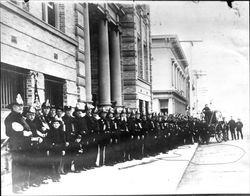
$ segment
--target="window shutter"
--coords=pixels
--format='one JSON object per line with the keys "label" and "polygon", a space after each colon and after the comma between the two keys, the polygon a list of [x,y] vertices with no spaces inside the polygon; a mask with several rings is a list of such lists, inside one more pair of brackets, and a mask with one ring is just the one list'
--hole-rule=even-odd
{"label": "window shutter", "polygon": [[42,20],[45,21],[46,21],[46,7],[45,3],[42,3]]}
{"label": "window shutter", "polygon": [[63,32],[65,33],[65,5],[63,4],[59,4],[59,29]]}

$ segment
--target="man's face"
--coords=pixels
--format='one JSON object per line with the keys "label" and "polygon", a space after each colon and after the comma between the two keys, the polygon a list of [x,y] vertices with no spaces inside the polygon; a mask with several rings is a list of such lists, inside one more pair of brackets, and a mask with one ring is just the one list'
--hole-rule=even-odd
{"label": "man's face", "polygon": [[20,113],[23,113],[23,106],[21,105],[13,105],[12,108],[14,112],[22,114]]}
{"label": "man's face", "polygon": [[113,118],[113,113],[109,113],[109,118]]}
{"label": "man's face", "polygon": [[86,114],[89,115],[91,115],[92,111],[93,110],[89,109],[87,111],[86,109]]}
{"label": "man's face", "polygon": [[53,126],[56,130],[57,129],[60,127],[60,123],[57,121],[56,120],[53,124]]}
{"label": "man's face", "polygon": [[83,117],[83,112],[81,111],[77,111],[76,114],[77,117]]}
{"label": "man's face", "polygon": [[50,111],[51,116],[55,116],[56,114],[56,109],[52,108]]}
{"label": "man's face", "polygon": [[121,118],[126,118],[126,113],[122,113],[121,116]]}
{"label": "man's face", "polygon": [[146,120],[146,115],[143,115],[142,119],[145,120]]}
{"label": "man's face", "polygon": [[49,114],[50,110],[50,108],[44,108],[43,111],[44,114],[47,115]]}
{"label": "man's face", "polygon": [[93,114],[93,117],[98,120],[100,118],[98,114]]}
{"label": "man's face", "polygon": [[35,118],[35,113],[27,113],[26,117],[27,115],[27,119],[30,119],[28,120],[33,121]]}
{"label": "man's face", "polygon": [[63,115],[63,111],[59,109],[58,108],[57,113],[58,117],[61,117]]}
{"label": "man's face", "polygon": [[107,114],[108,113],[102,112],[101,115],[102,118],[106,118]]}
{"label": "man's face", "polygon": [[71,116],[71,110],[66,110],[65,113],[67,116]]}
{"label": "man's face", "polygon": [[36,112],[36,113],[39,117],[42,113],[42,110],[41,109],[37,109]]}
{"label": "man's face", "polygon": [[115,116],[116,119],[120,119],[120,114],[118,113],[116,113]]}
{"label": "man's face", "polygon": [[136,114],[136,118],[139,119],[140,119],[140,114]]}

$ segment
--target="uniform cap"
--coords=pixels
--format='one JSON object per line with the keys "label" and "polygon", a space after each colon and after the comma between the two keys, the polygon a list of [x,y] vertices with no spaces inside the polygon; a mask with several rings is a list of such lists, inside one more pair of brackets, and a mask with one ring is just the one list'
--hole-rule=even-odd
{"label": "uniform cap", "polygon": [[114,109],[113,108],[109,108],[108,112],[109,114],[112,113],[113,114],[114,113]]}
{"label": "uniform cap", "polygon": [[35,114],[36,112],[36,111],[35,107],[31,106],[27,107],[25,107],[24,110],[23,115],[26,116],[28,114]]}
{"label": "uniform cap", "polygon": [[78,103],[77,102],[75,109],[74,113],[75,112],[80,111],[85,112],[85,107],[84,107]]}
{"label": "uniform cap", "polygon": [[42,108],[50,108],[50,104],[48,98],[45,103],[44,101],[43,105],[42,103]]}
{"label": "uniform cap", "polygon": [[129,114],[133,112],[129,109],[131,108],[126,108],[126,113]]}
{"label": "uniform cap", "polygon": [[146,116],[146,114],[143,110],[142,115],[142,116]]}
{"label": "uniform cap", "polygon": [[20,94],[17,94],[17,96],[15,100],[15,101],[10,104],[9,104],[8,108],[10,108],[15,105],[21,106],[25,105],[24,104],[23,100]]}
{"label": "uniform cap", "polygon": [[140,114],[140,110],[138,108],[136,111],[136,114]]}
{"label": "uniform cap", "polygon": [[51,105],[50,108],[51,109],[57,109],[55,105]]}
{"label": "uniform cap", "polygon": [[91,104],[87,104],[89,103],[85,104],[85,110],[88,111],[86,110],[91,110],[95,107]]}
{"label": "uniform cap", "polygon": [[64,106],[64,111],[69,111],[73,108],[71,106]]}
{"label": "uniform cap", "polygon": [[63,111],[63,107],[61,106],[59,106],[55,109]]}
{"label": "uniform cap", "polygon": [[123,108],[121,112],[121,114],[127,114],[127,112],[125,108]]}
{"label": "uniform cap", "polygon": [[60,120],[58,118],[54,118],[51,122],[52,125],[54,122],[59,122],[60,124]]}
{"label": "uniform cap", "polygon": [[93,114],[98,114],[98,110],[97,106],[93,108],[92,111]]}
{"label": "uniform cap", "polygon": [[102,106],[99,110],[99,113],[108,113],[108,112],[107,108],[103,107]]}
{"label": "uniform cap", "polygon": [[136,113],[135,109],[134,111],[133,109],[131,112],[131,115],[135,115]]}

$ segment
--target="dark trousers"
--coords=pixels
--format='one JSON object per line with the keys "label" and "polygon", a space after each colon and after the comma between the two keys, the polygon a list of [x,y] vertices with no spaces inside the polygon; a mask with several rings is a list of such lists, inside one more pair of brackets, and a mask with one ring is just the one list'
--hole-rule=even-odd
{"label": "dark trousers", "polygon": [[239,134],[241,137],[242,140],[243,138],[243,136],[241,128],[240,130],[236,130],[237,132],[237,139],[239,139]]}
{"label": "dark trousers", "polygon": [[232,140],[236,140],[235,130],[234,129],[230,129],[231,135]]}

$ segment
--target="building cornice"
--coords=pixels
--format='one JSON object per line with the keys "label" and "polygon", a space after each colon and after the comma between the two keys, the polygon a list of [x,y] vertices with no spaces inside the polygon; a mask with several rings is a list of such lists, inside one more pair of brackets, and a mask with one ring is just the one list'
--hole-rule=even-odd
{"label": "building cornice", "polygon": [[171,45],[169,45],[176,58],[176,60],[184,69],[189,66],[185,55],[183,50],[181,46],[177,35],[153,35],[151,36],[152,40],[162,40],[164,42]]}
{"label": "building cornice", "polygon": [[160,95],[165,95],[163,94],[168,95],[174,95],[172,96],[176,97],[185,102],[187,102],[187,98],[186,98],[179,93],[178,91],[172,90],[153,90],[153,95],[157,95],[155,96]]}

